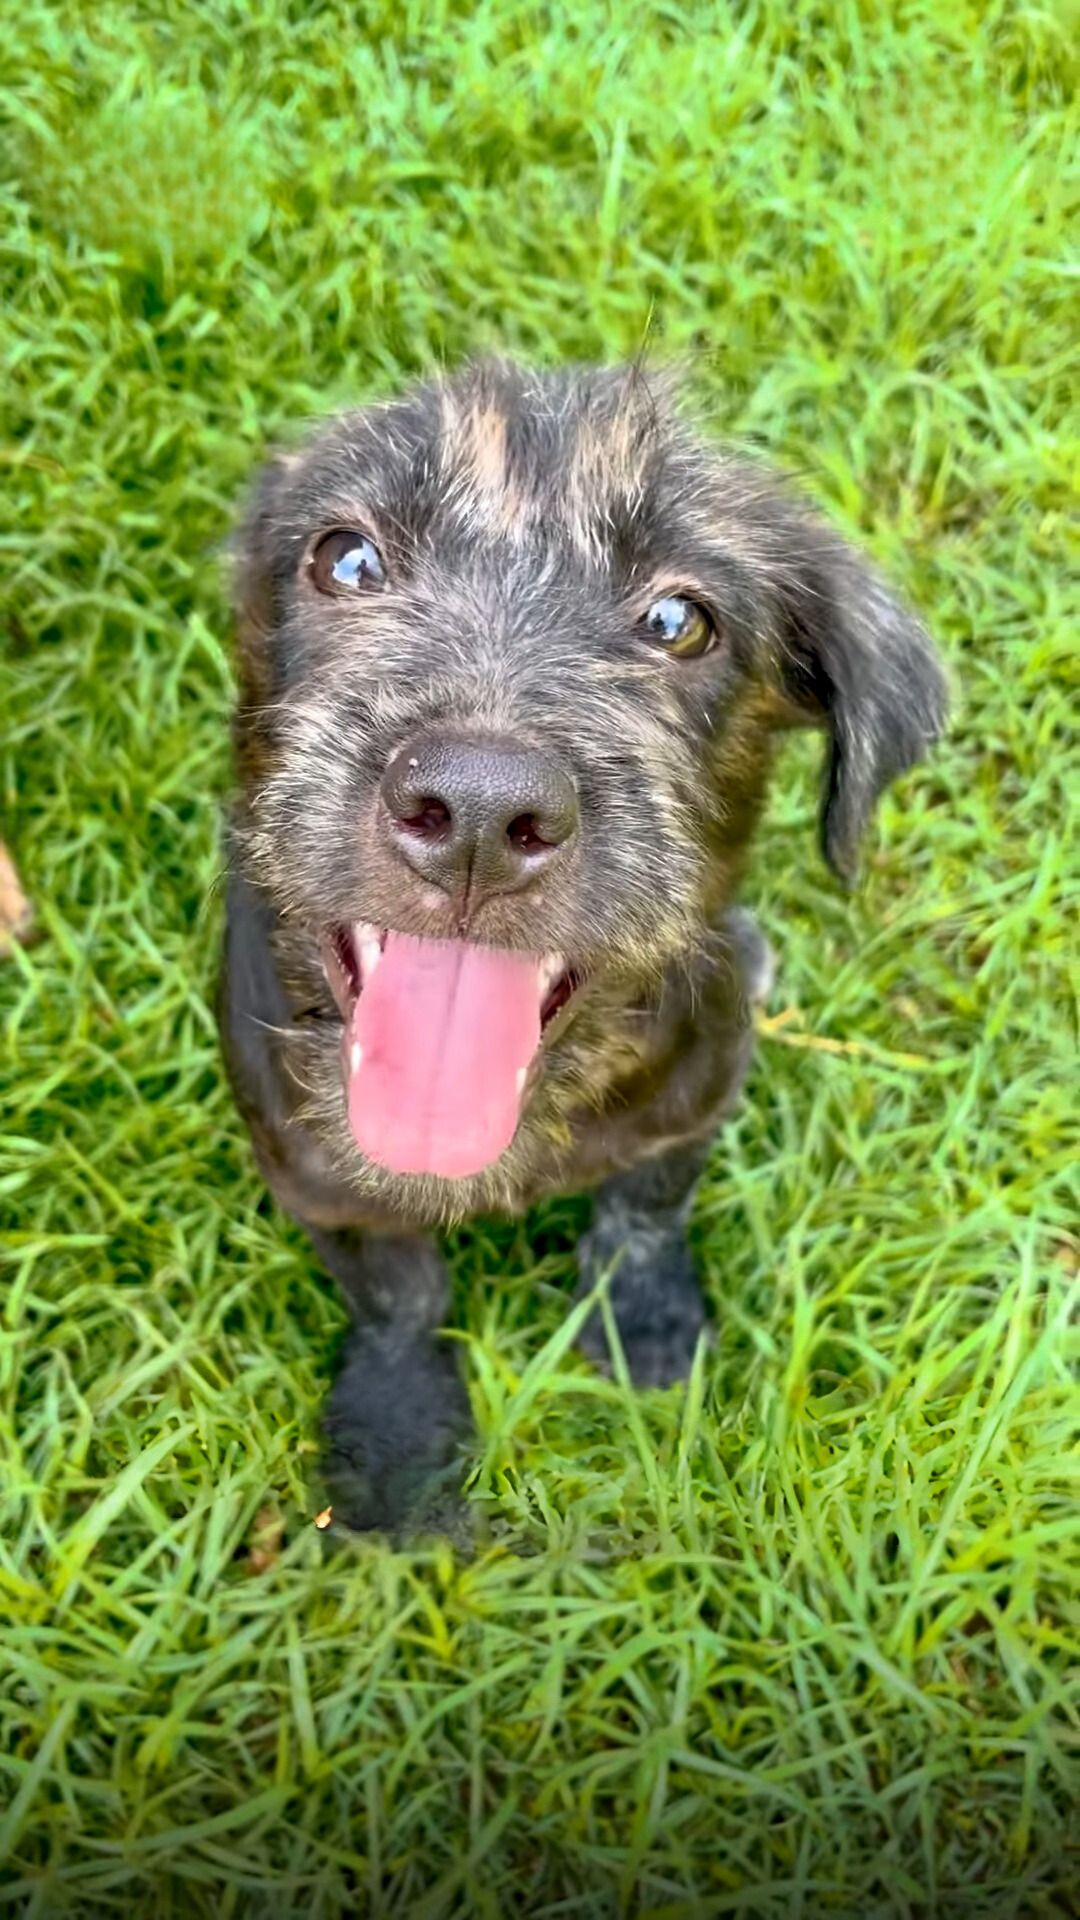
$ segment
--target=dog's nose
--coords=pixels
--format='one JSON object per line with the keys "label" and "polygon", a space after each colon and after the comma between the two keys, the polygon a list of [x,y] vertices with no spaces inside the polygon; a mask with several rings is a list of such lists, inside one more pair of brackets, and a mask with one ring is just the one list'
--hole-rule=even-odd
{"label": "dog's nose", "polygon": [[546,754],[501,736],[454,736],[430,733],[413,737],[392,757],[380,785],[394,848],[415,872],[452,894],[474,888],[484,895],[518,890],[549,869],[575,834],[579,819],[576,790],[567,773]]}

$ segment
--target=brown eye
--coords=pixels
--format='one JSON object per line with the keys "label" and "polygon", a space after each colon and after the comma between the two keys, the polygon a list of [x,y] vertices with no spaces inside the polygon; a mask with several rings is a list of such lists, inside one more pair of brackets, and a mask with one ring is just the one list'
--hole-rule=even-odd
{"label": "brown eye", "polygon": [[380,553],[368,536],[354,529],[333,531],[318,542],[310,561],[310,571],[315,586],[324,593],[354,592],[381,588],[386,582],[386,571]]}
{"label": "brown eye", "polygon": [[672,595],[659,598],[649,607],[640,624],[647,638],[678,658],[689,658],[704,655],[713,647],[717,638],[716,629],[710,617],[698,603],[688,598]]}

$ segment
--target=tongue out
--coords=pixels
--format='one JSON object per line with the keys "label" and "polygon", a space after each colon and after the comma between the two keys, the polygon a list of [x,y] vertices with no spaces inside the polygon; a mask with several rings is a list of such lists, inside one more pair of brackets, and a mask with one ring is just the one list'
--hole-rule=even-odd
{"label": "tongue out", "polygon": [[380,960],[360,994],[344,1038],[344,1061],[350,1126],[358,1146],[372,1159],[394,1171],[460,1178],[476,1173],[496,1160],[511,1142],[519,1119],[521,1088],[540,1039],[540,957],[457,942],[424,941],[390,931]]}

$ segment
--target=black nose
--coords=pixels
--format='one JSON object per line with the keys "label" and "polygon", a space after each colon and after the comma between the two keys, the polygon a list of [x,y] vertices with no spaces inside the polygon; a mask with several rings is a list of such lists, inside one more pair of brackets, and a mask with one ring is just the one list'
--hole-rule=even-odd
{"label": "black nose", "polygon": [[427,732],[408,741],[392,758],[380,783],[394,848],[415,872],[452,894],[472,889],[484,894],[515,891],[549,869],[577,830],[578,800],[570,777],[545,754],[501,736],[458,737]]}

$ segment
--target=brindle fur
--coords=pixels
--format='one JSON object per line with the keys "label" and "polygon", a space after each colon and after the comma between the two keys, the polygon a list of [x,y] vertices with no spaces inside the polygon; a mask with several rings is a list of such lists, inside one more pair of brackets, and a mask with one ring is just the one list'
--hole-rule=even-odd
{"label": "brindle fur", "polygon": [[[465,1399],[447,1344],[436,1342],[447,1289],[430,1231],[482,1211],[519,1211],[544,1193],[598,1187],[593,1225],[582,1244],[583,1285],[613,1266],[612,1303],[632,1372],[645,1383],[685,1373],[705,1314],[683,1238],[686,1212],[710,1136],[738,1094],[750,1058],[752,1005],[765,992],[770,955],[750,917],[731,905],[765,798],[776,735],[789,726],[821,724],[829,735],[822,818],[826,858],[846,878],[877,795],[941,731],[944,681],[924,632],[853,552],[756,467],[704,444],[684,423],[668,383],[638,369],[539,374],[488,361],[336,422],[266,473],[242,538],[239,573],[238,798],[233,818],[221,1014],[226,1061],[265,1179],[348,1293],[357,1318],[327,1418],[339,1511],[358,1525],[395,1525],[409,1514],[465,1429]],[[461,1181],[392,1174],[363,1160],[347,1126],[340,1063],[341,1022],[319,963],[318,928],[359,919],[417,935],[568,954],[588,981],[549,1030],[514,1143],[493,1168]],[[389,759],[418,728],[516,735],[572,771],[582,819],[572,851],[525,890],[476,901],[468,912],[403,866],[379,825],[378,784]],[[304,566],[316,538],[337,525],[367,530],[388,563],[388,588],[350,601],[317,594]],[[645,642],[635,624],[658,595],[679,590],[714,608],[723,642],[705,658],[678,661]]]}

